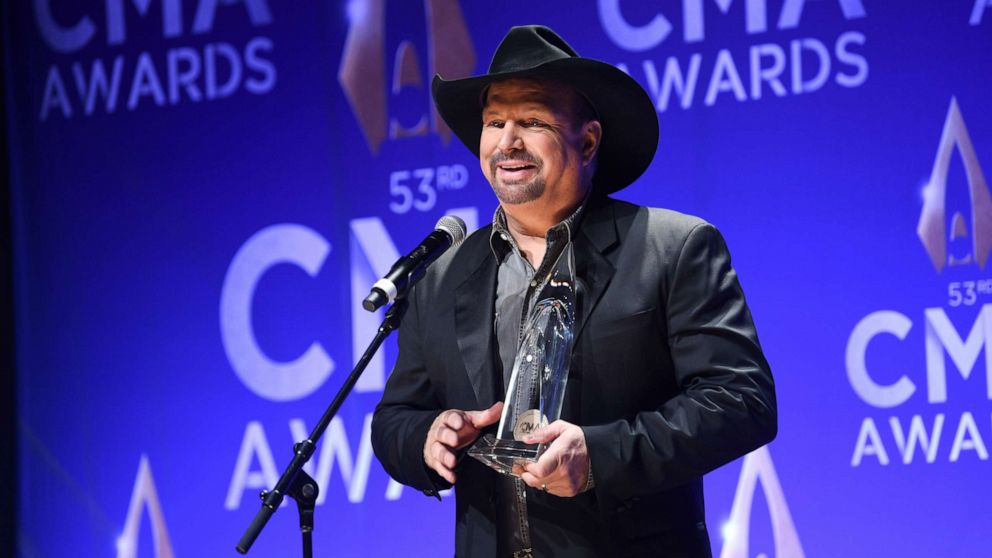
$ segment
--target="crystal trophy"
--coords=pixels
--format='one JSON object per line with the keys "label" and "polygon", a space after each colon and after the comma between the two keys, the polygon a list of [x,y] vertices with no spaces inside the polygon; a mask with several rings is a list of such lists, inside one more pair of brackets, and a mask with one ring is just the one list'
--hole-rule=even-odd
{"label": "crystal trophy", "polygon": [[496,436],[488,434],[479,439],[469,450],[468,454],[502,473],[519,476],[521,467],[526,463],[537,461],[546,449],[546,444],[528,444],[522,441],[525,435],[560,418],[569,369],[569,364],[573,342],[575,297],[574,258],[570,241],[539,286],[533,307],[527,320],[515,359],[507,391],[507,395]]}

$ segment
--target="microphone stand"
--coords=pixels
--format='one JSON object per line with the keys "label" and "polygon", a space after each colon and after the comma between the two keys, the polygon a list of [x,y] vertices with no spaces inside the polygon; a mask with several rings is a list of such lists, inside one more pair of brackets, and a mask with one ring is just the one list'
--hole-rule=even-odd
{"label": "microphone stand", "polygon": [[286,468],[273,490],[261,492],[262,506],[242,536],[235,549],[240,553],[246,554],[271,517],[281,504],[286,495],[296,500],[300,518],[300,528],[303,538],[303,558],[312,558],[312,537],[315,503],[320,490],[316,481],[302,470],[315,451],[317,443],[384,340],[399,326],[407,307],[406,298],[398,298],[388,310],[373,339],[307,439],[294,445],[294,458]]}

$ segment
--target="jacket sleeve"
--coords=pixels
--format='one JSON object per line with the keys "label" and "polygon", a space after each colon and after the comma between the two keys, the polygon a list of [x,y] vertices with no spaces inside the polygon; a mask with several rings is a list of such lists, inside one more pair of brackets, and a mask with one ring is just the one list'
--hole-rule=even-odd
{"label": "jacket sleeve", "polygon": [[624,500],[665,490],[698,477],[774,439],[777,427],[775,392],[770,369],[759,345],[753,323],[722,236],[709,223],[698,224],[689,231],[667,280],[667,292],[659,293],[666,302],[667,340],[679,393],[655,409],[607,424],[584,427],[597,494]]}
{"label": "jacket sleeve", "polygon": [[371,429],[371,436],[374,452],[388,474],[399,482],[422,491],[428,495],[437,496],[437,492],[452,486],[425,465],[423,451],[430,426],[442,410],[424,363],[417,297],[415,288],[409,299],[409,306],[398,333],[399,355],[386,384],[381,401],[375,409]]}

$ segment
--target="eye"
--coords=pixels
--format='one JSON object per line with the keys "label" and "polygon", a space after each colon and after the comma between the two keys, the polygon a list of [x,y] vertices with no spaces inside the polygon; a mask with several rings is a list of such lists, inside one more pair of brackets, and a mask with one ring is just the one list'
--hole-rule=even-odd
{"label": "eye", "polygon": [[522,122],[522,125],[526,127],[547,127],[547,124],[539,119],[532,118],[526,120]]}
{"label": "eye", "polygon": [[505,123],[504,121],[496,119],[492,119],[485,122],[485,127],[494,128],[503,128]]}

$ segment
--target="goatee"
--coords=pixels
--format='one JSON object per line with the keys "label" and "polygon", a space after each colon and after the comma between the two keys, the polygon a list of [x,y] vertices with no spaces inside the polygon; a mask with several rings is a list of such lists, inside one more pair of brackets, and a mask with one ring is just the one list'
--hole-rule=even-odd
{"label": "goatee", "polygon": [[[490,157],[489,162],[491,181],[491,186],[498,200],[503,204],[515,205],[533,201],[541,197],[546,187],[544,177],[540,174],[543,164],[541,160],[527,151],[521,151],[510,155],[499,152]],[[498,164],[505,161],[512,161],[532,164],[535,168],[535,176],[528,181],[504,183],[498,176]]]}

